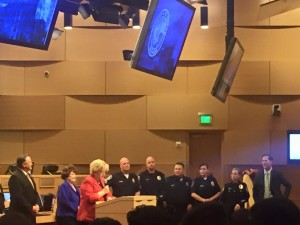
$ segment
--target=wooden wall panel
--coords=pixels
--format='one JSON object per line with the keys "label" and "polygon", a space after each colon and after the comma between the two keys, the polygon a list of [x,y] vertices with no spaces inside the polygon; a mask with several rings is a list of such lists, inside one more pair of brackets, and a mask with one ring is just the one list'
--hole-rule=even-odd
{"label": "wooden wall panel", "polygon": [[19,63],[15,62],[17,63],[12,63],[4,64],[6,63],[1,63],[0,68],[0,95],[24,95],[24,67],[23,63]]}
{"label": "wooden wall panel", "polygon": [[268,61],[242,61],[239,67],[231,89],[230,91],[230,95],[266,95],[270,94],[270,70]]}
{"label": "wooden wall panel", "polygon": [[89,164],[93,160],[99,158],[104,159],[105,139],[105,132],[102,130],[65,130],[63,131],[31,131],[25,132],[24,141],[24,151],[30,154],[35,164],[65,164],[69,163],[74,164]]}
{"label": "wooden wall panel", "polygon": [[[214,27],[204,30],[200,28],[200,23],[192,25],[190,29],[185,43],[183,49],[180,60],[222,60],[224,55],[225,49],[225,43],[224,39],[226,34],[226,27]],[[195,15],[194,19],[199,15]]]}
{"label": "wooden wall panel", "polygon": [[223,165],[225,164],[242,165],[261,164],[261,155],[265,153],[270,153],[270,135],[269,131],[265,130],[231,130],[224,133],[224,138],[222,146],[222,161]]}
{"label": "wooden wall panel", "polygon": [[76,61],[122,61],[123,57],[122,50],[127,49],[134,49],[137,39],[139,32],[138,30],[130,29],[88,29],[76,28],[67,33],[66,38],[67,44],[66,48],[67,54],[67,60]]}
{"label": "wooden wall panel", "polygon": [[0,129],[25,129],[23,130],[32,129],[52,129],[56,130],[60,129],[64,129],[65,107],[65,97],[61,96],[45,96],[41,97],[33,96],[0,96],[0,105],[1,109],[0,114]]}
{"label": "wooden wall panel", "polygon": [[[235,0],[234,3],[234,16],[235,14],[234,20],[235,26],[262,26],[269,25],[269,17],[268,19],[258,20],[259,8],[259,7],[262,2],[262,0],[243,1],[244,0]],[[227,5],[225,5],[223,9],[226,11],[227,9]]]}
{"label": "wooden wall panel", "polygon": [[268,61],[269,60],[284,60],[295,59],[299,58],[300,47],[298,37],[300,34],[300,28],[282,29],[255,29],[235,28],[235,36],[238,37],[243,46],[245,50],[245,53],[242,60]]}
{"label": "wooden wall panel", "polygon": [[0,134],[0,155],[1,155],[0,159],[0,163],[3,164],[12,164],[16,162],[16,158],[23,153],[23,132],[17,131],[1,131]]}
{"label": "wooden wall panel", "polygon": [[270,62],[271,72],[270,80],[271,88],[271,94],[276,95],[299,95],[300,93],[300,79],[299,75],[300,65],[300,61],[298,60],[286,60],[284,61],[272,61]]}
{"label": "wooden wall panel", "polygon": [[146,129],[146,97],[136,96],[80,96],[76,97],[66,97],[66,129]]}
{"label": "wooden wall panel", "polygon": [[[216,99],[211,96],[205,95],[175,95],[171,96],[147,96],[147,129],[165,129],[170,130],[175,129],[198,130],[218,130],[227,129],[228,123],[227,119],[228,115],[228,107],[227,103],[222,103]],[[198,112],[205,113],[209,113],[213,114],[213,126],[200,126],[198,116]]]}
{"label": "wooden wall panel", "polygon": [[106,95],[132,95],[171,94],[187,93],[186,87],[187,85],[187,71],[186,67],[177,67],[174,77],[172,81],[160,78],[156,76],[149,74],[130,68],[128,62],[106,62]]}
{"label": "wooden wall panel", "polygon": [[188,71],[188,93],[191,94],[201,94],[208,95],[210,94],[212,89],[219,70],[222,63],[218,62],[212,62],[210,63],[206,62],[202,62],[194,65],[189,65],[187,69]]}
{"label": "wooden wall panel", "polygon": [[[53,63],[49,62],[41,63],[25,63],[25,95],[30,95],[100,95],[105,93],[105,62],[85,62],[65,61],[63,62],[57,62]],[[45,71],[49,71],[49,76],[45,75]]]}
{"label": "wooden wall panel", "polygon": [[[131,164],[145,164],[145,158],[151,154],[156,160],[156,164],[173,164],[178,161],[182,161],[185,162],[187,157],[187,144],[186,136],[187,136],[185,131],[158,131],[136,130],[110,130],[106,132],[106,160],[111,163],[118,164],[121,157],[125,156],[129,158]],[[176,147],[176,141],[182,142],[180,146]]]}
{"label": "wooden wall panel", "polygon": [[271,149],[270,154],[274,157],[273,164],[276,165],[286,165],[287,163],[287,131],[285,130],[273,130],[275,131],[271,131],[270,135],[271,139]]}
{"label": "wooden wall panel", "polygon": [[[299,128],[300,124],[298,117],[298,113],[300,109],[300,104],[298,96],[246,96],[242,97],[230,97],[229,106],[229,129],[234,130],[276,130],[295,129]],[[281,104],[282,111],[281,116],[272,116],[272,104]]]}
{"label": "wooden wall panel", "polygon": [[[300,8],[292,10],[282,13],[275,16],[270,17],[270,25],[275,26],[286,26],[284,25],[292,26],[296,26],[300,25],[300,17],[299,12],[300,14]],[[284,9],[288,8],[285,5]],[[284,4],[286,5],[285,2]],[[291,0],[290,2],[292,2]],[[295,0],[294,2],[296,2]],[[298,4],[299,6],[299,3]]]}

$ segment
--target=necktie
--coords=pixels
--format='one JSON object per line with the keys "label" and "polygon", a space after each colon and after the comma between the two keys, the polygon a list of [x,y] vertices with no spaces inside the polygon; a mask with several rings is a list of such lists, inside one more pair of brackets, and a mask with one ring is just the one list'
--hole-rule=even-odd
{"label": "necktie", "polygon": [[271,197],[270,184],[270,175],[267,171],[265,174],[264,185],[264,199],[270,198]]}
{"label": "necktie", "polygon": [[34,189],[35,189],[33,182],[29,174],[27,173],[26,175],[31,184]]}

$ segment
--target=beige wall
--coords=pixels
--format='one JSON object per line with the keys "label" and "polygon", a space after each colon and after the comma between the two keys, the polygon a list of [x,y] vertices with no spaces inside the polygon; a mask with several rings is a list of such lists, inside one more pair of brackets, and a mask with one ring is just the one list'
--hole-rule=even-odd
{"label": "beige wall", "polygon": [[[6,165],[12,163],[19,154],[26,152],[31,154],[36,164],[35,174],[39,172],[43,163],[73,163],[83,168],[95,158],[103,158],[113,165],[112,171],[118,170],[118,159],[125,155],[129,157],[136,171],[143,170],[144,158],[148,155],[156,156],[158,168],[169,175],[172,171],[172,164],[176,161],[190,163],[190,150],[198,147],[190,144],[190,132],[197,133],[222,132],[222,139],[219,151],[214,147],[214,153],[218,152],[217,163],[213,166],[226,182],[228,169],[233,165],[252,166],[260,164],[260,154],[265,153],[274,154],[275,162],[285,173],[295,174],[300,168],[287,166],[286,153],[287,148],[286,131],[290,129],[300,129],[299,111],[300,107],[299,44],[300,28],[287,28],[287,26],[300,25],[300,8],[265,20],[257,21],[259,0],[248,1],[240,0],[235,1],[235,21],[236,25],[235,34],[245,48],[245,53],[228,99],[224,104],[211,96],[210,92],[219,69],[225,52],[226,18],[226,0],[209,0],[209,30],[201,30],[199,24],[199,5],[194,4],[197,10],[174,77],[173,81],[164,80],[129,68],[128,62],[122,61],[122,49],[134,49],[139,31],[128,29],[90,29],[76,28],[71,31],[67,31],[57,40],[51,42],[49,51],[44,51],[0,44],[0,156],[1,171],[5,170]],[[213,114],[213,125],[208,127],[199,126],[198,112]],[[77,16],[74,20],[74,26],[105,26],[105,24],[92,22],[92,19],[84,20]],[[271,115],[272,104],[282,104],[282,114],[279,118]],[[298,182],[295,175],[288,175],[297,188]],[[274,25],[286,26],[286,29],[267,29]],[[62,17],[60,13],[57,26],[62,28]],[[175,145],[175,141],[181,141],[180,147]]]}

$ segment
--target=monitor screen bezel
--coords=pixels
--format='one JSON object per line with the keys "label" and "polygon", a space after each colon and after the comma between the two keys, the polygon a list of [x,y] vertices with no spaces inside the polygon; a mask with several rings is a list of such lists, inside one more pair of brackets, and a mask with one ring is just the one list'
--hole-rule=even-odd
{"label": "monitor screen bezel", "polygon": [[61,3],[61,0],[55,0],[57,1],[51,21],[48,32],[46,36],[46,39],[44,44],[37,44],[30,42],[21,41],[16,39],[12,39],[3,37],[0,37],[0,43],[8,44],[13,45],[31,48],[42,50],[48,50],[52,36],[58,16]]}
{"label": "monitor screen bezel", "polygon": [[[287,133],[287,163],[293,165],[298,164],[299,166],[300,162],[300,158],[298,159],[291,159],[291,143],[290,139],[292,134],[299,134],[300,136],[300,130],[288,130]],[[300,152],[300,149],[299,150]]]}
{"label": "monitor screen bezel", "polygon": [[[244,54],[244,49],[239,40],[235,37],[232,37],[228,45],[228,48],[225,55],[223,60],[219,71],[213,87],[211,93],[211,94],[222,102],[225,103],[228,96],[231,88],[238,69]],[[226,84],[224,77],[225,76],[225,72],[230,65],[229,63],[232,56],[235,45],[236,47],[237,45],[242,54],[240,59],[236,65],[236,70],[234,74],[232,75],[233,77],[230,83]],[[224,92],[224,95],[219,95],[218,93],[222,85],[226,85],[226,89],[229,89]]]}
{"label": "monitor screen bezel", "polygon": [[187,31],[185,35],[183,37],[182,45],[180,48],[178,57],[175,62],[173,70],[170,72],[168,76],[164,74],[158,72],[154,73],[156,71],[138,65],[139,59],[140,61],[142,51],[146,43],[147,37],[150,31],[151,23],[152,25],[154,15],[156,11],[159,1],[164,1],[162,0],[152,0],[148,9],[144,24],[143,25],[142,30],[138,38],[138,40],[134,51],[131,58],[130,67],[153,75],[162,78],[169,80],[172,80],[174,76],[179,60],[181,54],[192,22],[195,12],[196,9],[192,6],[183,0],[173,0],[182,4],[190,10],[192,10],[192,16],[187,27]]}

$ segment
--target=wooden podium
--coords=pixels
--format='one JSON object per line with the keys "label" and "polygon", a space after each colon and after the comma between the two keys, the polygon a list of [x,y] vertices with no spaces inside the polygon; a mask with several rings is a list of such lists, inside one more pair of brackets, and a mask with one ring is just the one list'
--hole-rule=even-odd
{"label": "wooden podium", "polygon": [[109,201],[103,202],[97,202],[96,205],[96,213],[95,211],[96,218],[105,217],[110,217],[115,219],[119,221],[123,225],[127,225],[127,213],[132,210],[136,207],[140,205],[149,205],[156,206],[156,196],[125,196],[123,197],[116,198],[114,199]]}

